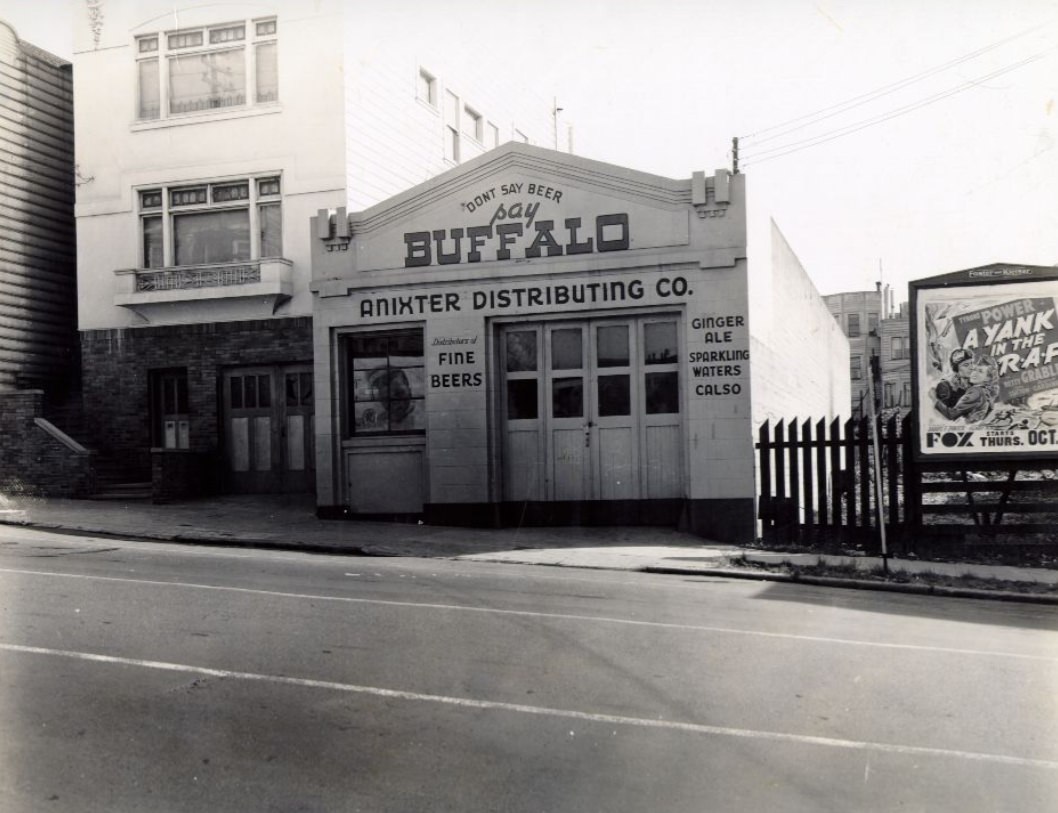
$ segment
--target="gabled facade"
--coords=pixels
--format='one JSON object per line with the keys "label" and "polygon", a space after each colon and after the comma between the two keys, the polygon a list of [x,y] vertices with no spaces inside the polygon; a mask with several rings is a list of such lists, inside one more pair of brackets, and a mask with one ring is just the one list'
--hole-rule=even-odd
{"label": "gabled facade", "polygon": [[[676,523],[717,540],[746,541],[754,537],[756,492],[754,423],[782,404],[803,414],[832,417],[846,409],[848,345],[773,223],[759,256],[747,253],[746,177],[721,171],[677,181],[524,145],[509,144],[354,216],[321,212],[313,221],[317,500],[323,513],[424,515],[428,521],[462,523]],[[779,312],[786,327],[769,324]]]}
{"label": "gabled facade", "polygon": [[373,31],[341,0],[218,3],[114,2],[80,7],[74,46],[77,160],[84,179],[77,192],[79,310],[88,441],[108,458],[144,477],[151,466],[151,449],[182,451],[161,461],[187,469],[183,477],[230,491],[310,490],[314,479],[310,243],[305,225],[316,210],[369,205],[513,137],[544,141],[552,136],[550,101],[496,91],[503,77],[462,70],[430,43],[419,48],[396,42],[392,32]]}

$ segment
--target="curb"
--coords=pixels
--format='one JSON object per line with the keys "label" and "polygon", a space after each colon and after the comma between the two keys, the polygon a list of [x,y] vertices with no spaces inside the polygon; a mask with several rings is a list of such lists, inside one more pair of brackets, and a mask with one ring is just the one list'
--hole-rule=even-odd
{"label": "curb", "polygon": [[694,569],[646,566],[640,572],[675,575],[718,577],[760,581],[780,582],[849,589],[936,596],[942,597],[982,599],[1058,606],[1058,595],[987,590],[859,579],[850,579],[757,571],[745,569]]}
{"label": "curb", "polygon": [[[816,586],[957,598],[981,599],[1058,606],[1058,594],[1022,593],[859,579],[850,579],[782,573],[736,568],[687,568],[656,566],[645,566],[638,568],[617,568],[605,566],[549,563],[553,566],[586,569],[619,570],[665,575],[676,575],[791,583]],[[191,545],[209,545],[248,549],[273,550],[356,557],[401,558],[415,556],[382,545],[350,546],[335,546],[311,543],[301,544],[262,538],[226,536],[197,536],[193,534],[126,533],[88,528],[54,525],[18,520],[0,515],[0,524],[66,534],[82,534],[111,539],[154,541]],[[459,555],[444,558],[459,559]]]}

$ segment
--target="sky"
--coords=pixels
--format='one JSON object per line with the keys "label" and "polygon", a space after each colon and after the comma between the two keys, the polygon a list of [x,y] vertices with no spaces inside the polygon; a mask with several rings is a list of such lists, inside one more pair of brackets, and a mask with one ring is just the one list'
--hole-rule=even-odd
{"label": "sky", "polygon": [[[997,262],[1036,265],[1058,265],[1058,0],[540,0],[500,3],[490,0],[389,0],[385,3],[349,1],[353,13],[391,17],[396,38],[405,25],[435,28],[438,36],[469,52],[488,42],[500,58],[483,57],[481,68],[507,75],[515,86],[553,94],[559,107],[559,146],[582,156],[676,179],[732,166],[732,137],[739,137],[739,167],[747,176],[747,195],[763,202],[822,294],[871,289],[879,280],[893,287],[896,303],[906,300],[907,281]],[[69,23],[85,0],[5,0],[0,16],[15,27],[21,38],[67,59],[73,56]]]}

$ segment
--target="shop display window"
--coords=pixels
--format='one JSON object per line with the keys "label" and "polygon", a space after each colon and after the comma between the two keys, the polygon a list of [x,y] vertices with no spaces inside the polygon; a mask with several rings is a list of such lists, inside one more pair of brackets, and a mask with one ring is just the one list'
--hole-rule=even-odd
{"label": "shop display window", "polygon": [[358,436],[425,433],[425,379],[422,329],[381,333],[351,334],[346,341],[352,411],[349,417],[349,435]]}

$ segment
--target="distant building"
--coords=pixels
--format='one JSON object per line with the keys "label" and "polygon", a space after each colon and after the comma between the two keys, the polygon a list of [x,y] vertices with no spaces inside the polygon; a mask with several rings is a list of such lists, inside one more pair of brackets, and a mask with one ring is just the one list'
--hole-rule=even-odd
{"label": "distant building", "polygon": [[485,67],[487,44],[467,55],[409,24],[385,30],[341,0],[217,3],[111,0],[101,8],[79,7],[74,42],[77,156],[83,179],[78,188],[79,306],[87,441],[129,481],[150,479],[153,464],[181,468],[179,479],[232,491],[312,491],[314,479],[312,310],[309,218],[318,211],[364,208],[510,140],[546,144],[554,138],[553,96],[524,90],[500,61]]}
{"label": "distant building", "polygon": [[907,413],[911,408],[911,371],[909,309],[907,301],[899,304],[899,308],[880,321],[880,356],[881,406],[884,414],[888,417],[895,414],[899,417]]}
{"label": "distant building", "polygon": [[3,110],[0,132],[0,350],[0,390],[40,389],[53,396],[67,385],[76,368],[76,280],[74,194],[73,109],[70,63],[19,39],[14,28],[0,20],[0,94]]}
{"label": "distant building", "polygon": [[911,387],[910,370],[909,323],[907,303],[902,303],[897,311],[893,306],[893,289],[878,282],[874,291],[847,292],[825,296],[826,304],[850,341],[851,416],[857,419],[868,415],[869,379],[873,357],[878,358],[876,378],[873,382],[877,407],[882,411],[905,410],[910,409]]}

